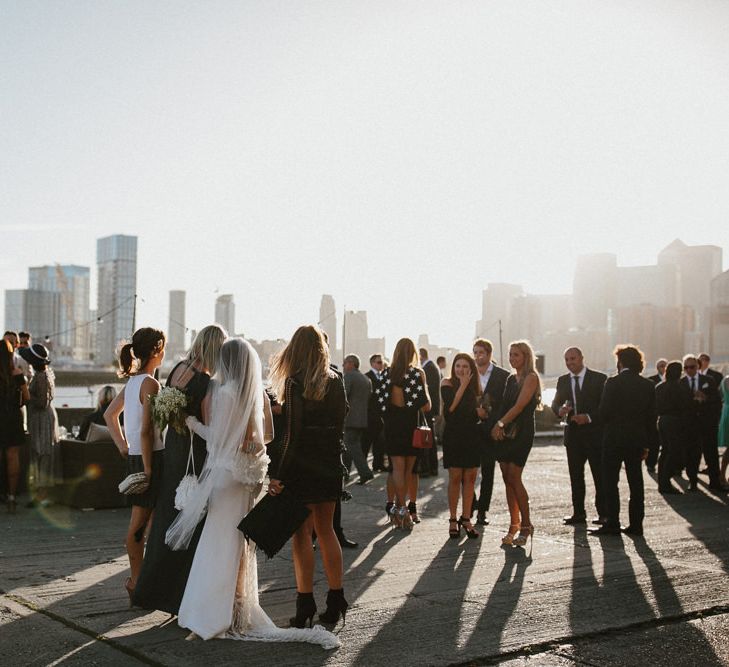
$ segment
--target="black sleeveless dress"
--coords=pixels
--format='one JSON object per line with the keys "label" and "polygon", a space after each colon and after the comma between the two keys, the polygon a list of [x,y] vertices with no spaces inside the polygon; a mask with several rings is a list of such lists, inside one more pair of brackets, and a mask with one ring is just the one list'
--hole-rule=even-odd
{"label": "black sleeveless dress", "polygon": [[[176,490],[186,471],[190,442],[189,434],[182,435],[169,427],[165,440],[163,475],[140,574],[134,593],[134,603],[142,608],[159,610],[177,615],[183,595],[197,544],[205,521],[200,522],[186,550],[172,551],[165,543],[166,532],[179,512],[173,507]],[[189,396],[188,413],[202,421],[201,403],[207,392],[210,376],[193,368],[194,375],[183,391]],[[193,447],[195,470],[199,475],[207,454],[205,440],[194,434]],[[169,378],[173,377],[179,363],[169,375],[166,385],[170,387]]]}
{"label": "black sleeveless dress", "polygon": [[[530,401],[514,421],[516,425],[516,436],[512,439],[505,438],[501,441],[494,441],[494,454],[497,461],[513,463],[523,468],[533,445],[535,433],[535,421],[534,414],[538,403],[537,392],[535,392]],[[521,387],[516,375],[512,374],[507,378],[499,418],[503,417],[517,402]]]}
{"label": "black sleeveless dress", "polygon": [[454,412],[449,411],[457,392],[452,386],[442,385],[441,392],[445,424],[443,440],[443,468],[475,468],[481,465],[483,438],[479,429],[476,397],[472,391],[466,390]]}

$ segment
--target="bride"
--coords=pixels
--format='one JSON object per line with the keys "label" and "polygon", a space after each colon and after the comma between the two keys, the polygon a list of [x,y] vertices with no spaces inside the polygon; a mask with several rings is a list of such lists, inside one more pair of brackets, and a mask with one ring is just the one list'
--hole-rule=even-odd
{"label": "bride", "polygon": [[179,610],[178,623],[205,640],[217,637],[246,640],[271,641],[298,641],[318,644],[325,648],[339,647],[338,638],[320,625],[310,629],[283,629],[276,626],[259,605],[255,544],[247,542],[236,526],[253,506],[260,492],[269,461],[264,445],[273,438],[270,405],[264,393],[260,360],[251,345],[241,338],[232,338],[222,345],[218,373],[211,383],[211,418],[208,427],[192,416],[187,419],[188,427],[207,441],[208,454],[195,491],[167,531],[166,542],[173,549],[185,549],[197,525],[207,511],[206,519]]}

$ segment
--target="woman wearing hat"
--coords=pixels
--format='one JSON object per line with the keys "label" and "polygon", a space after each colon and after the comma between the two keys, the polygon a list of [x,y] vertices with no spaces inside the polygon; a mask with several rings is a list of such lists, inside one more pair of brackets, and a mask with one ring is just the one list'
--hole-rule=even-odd
{"label": "woman wearing hat", "polygon": [[54,485],[60,476],[60,457],[56,449],[58,441],[58,425],[56,411],[52,404],[55,388],[55,379],[53,371],[48,367],[50,363],[49,352],[45,346],[37,343],[27,348],[23,348],[21,353],[24,359],[32,366],[34,373],[29,385],[28,420],[28,430],[30,434],[31,450],[31,461],[33,481],[33,497],[31,505],[38,501],[45,506],[50,502],[47,497],[48,489]]}

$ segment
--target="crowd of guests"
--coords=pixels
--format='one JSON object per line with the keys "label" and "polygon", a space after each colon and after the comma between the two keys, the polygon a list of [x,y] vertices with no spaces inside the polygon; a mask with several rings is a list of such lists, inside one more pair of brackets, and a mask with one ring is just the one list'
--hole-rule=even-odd
{"label": "crowd of guests", "polygon": [[60,477],[60,461],[55,446],[58,441],[58,419],[52,403],[55,391],[55,380],[48,349],[41,344],[33,343],[31,335],[25,332],[6,331],[0,344],[0,452],[4,457],[6,476],[6,502],[9,513],[16,513],[20,471],[20,451],[25,438],[26,425],[30,438],[30,466],[29,477],[32,482],[32,497],[28,505],[32,506],[38,503],[46,506],[50,501],[47,493]]}
{"label": "crowd of guests", "polygon": [[[331,361],[325,333],[313,326],[299,327],[286,347],[271,360],[268,388],[264,389],[260,361],[248,343],[211,324],[198,333],[186,358],[175,365],[165,383],[187,394],[186,432],[168,428],[163,439],[154,424],[150,399],[161,390],[155,373],[164,360],[166,337],[159,329],[141,328],[119,352],[119,373],[127,382],[122,392],[106,386],[82,430],[103,421],[128,466],[129,474],[141,473],[145,481],[140,492],[129,496],[132,509],[126,539],[131,574],[124,584],[131,604],[178,615],[179,623],[197,636],[306,641],[328,646],[334,640],[322,630],[282,636],[258,605],[255,558],[237,525],[265,487],[268,495],[292,494],[311,512],[293,535],[292,549],[297,595],[291,629],[305,631],[317,610],[313,589],[314,555],[320,553],[329,587],[320,621],[327,628],[345,618],[348,607],[344,594],[342,548],[358,546],[346,538],[341,525],[343,481],[356,468],[359,484],[368,484],[377,472],[387,473],[385,513],[394,528],[410,531],[420,520],[417,502],[420,477],[438,474],[438,447],[448,476],[449,537],[478,539],[477,526],[488,525],[497,461],[502,475],[510,521],[501,543],[506,546],[526,546],[535,531],[522,475],[535,439],[535,411],[542,406],[542,386],[533,350],[525,340],[509,344],[509,371],[494,364],[492,342],[477,338],[470,353],[457,353],[448,370],[442,357],[434,362],[408,338],[399,339],[389,363],[380,353],[371,356],[366,374],[357,355],[346,355],[341,372]],[[726,492],[727,452],[719,463],[718,447],[729,444],[729,379],[711,369],[708,355],[686,355],[682,361],[658,361],[656,376],[643,378],[644,358],[638,347],[627,345],[615,349],[617,373],[610,377],[588,368],[581,350],[573,346],[563,353],[567,373],[559,377],[551,410],[562,420],[573,510],[565,525],[587,524],[585,466],[589,465],[595,488],[594,535],[643,534],[644,503],[643,462],[656,477],[661,494],[682,493],[672,480],[686,470],[689,492],[697,491],[699,474],[708,474],[710,492]],[[25,334],[6,332],[0,350],[0,444],[8,473],[8,509],[15,511],[19,469],[18,456],[26,418],[31,440],[35,502],[41,502],[54,475],[57,422],[52,405],[54,381],[48,350]],[[199,474],[196,500],[179,511],[175,497],[191,458]],[[618,481],[624,466],[630,491],[628,526],[620,527]],[[421,437],[428,430],[435,438]]]}

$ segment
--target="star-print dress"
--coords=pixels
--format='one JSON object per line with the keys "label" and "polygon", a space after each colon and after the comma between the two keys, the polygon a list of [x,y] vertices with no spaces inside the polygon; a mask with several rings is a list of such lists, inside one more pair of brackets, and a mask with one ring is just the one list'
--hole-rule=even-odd
{"label": "star-print dress", "polygon": [[[417,426],[418,418],[418,411],[428,402],[419,369],[413,367],[409,367],[403,378],[398,381],[393,380],[390,376],[390,369],[386,369],[383,373],[380,381],[375,389],[375,397],[383,413],[384,423],[385,447],[388,456],[417,456],[420,451],[412,447],[413,432]],[[405,407],[394,406],[391,402],[391,385],[400,386],[403,390]]]}

